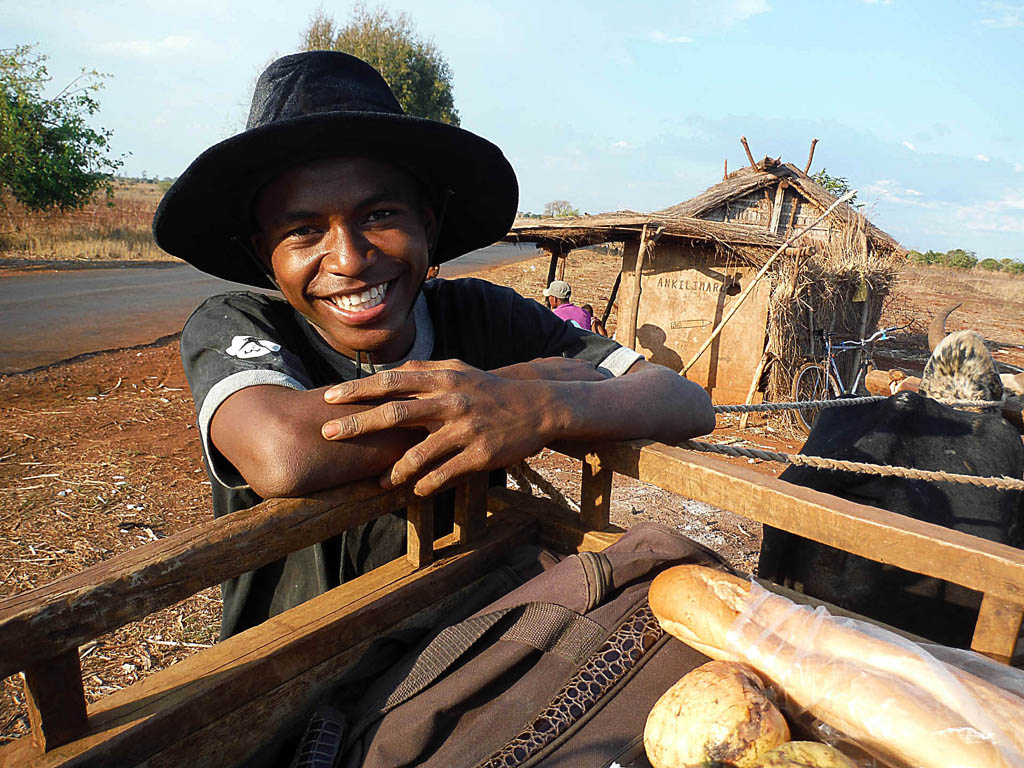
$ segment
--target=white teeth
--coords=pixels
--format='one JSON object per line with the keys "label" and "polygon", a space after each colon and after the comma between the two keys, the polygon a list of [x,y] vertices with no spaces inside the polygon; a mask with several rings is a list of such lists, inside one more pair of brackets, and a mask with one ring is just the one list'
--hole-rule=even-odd
{"label": "white teeth", "polygon": [[341,308],[353,311],[364,311],[372,308],[382,303],[386,293],[387,283],[378,286],[374,286],[358,294],[349,294],[333,297],[334,303]]}

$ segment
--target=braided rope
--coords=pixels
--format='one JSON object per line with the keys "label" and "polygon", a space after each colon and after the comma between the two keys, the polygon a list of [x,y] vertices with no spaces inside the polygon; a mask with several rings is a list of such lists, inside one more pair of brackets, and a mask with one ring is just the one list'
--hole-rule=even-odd
{"label": "braided rope", "polygon": [[[861,397],[837,399],[742,405],[715,405],[712,409],[717,413],[733,413],[775,411],[845,407],[886,400],[890,396],[866,396]],[[1001,406],[1004,401],[946,400],[936,401],[954,408],[975,407],[994,407]]]}
{"label": "braided rope", "polygon": [[679,444],[682,448],[743,458],[751,458],[833,471],[846,471],[855,473],[963,484],[1003,490],[1024,491],[1024,480],[1006,477],[993,477],[975,476],[891,466],[871,464],[796,454],[789,454],[761,449],[712,444],[701,441],[690,440]]}

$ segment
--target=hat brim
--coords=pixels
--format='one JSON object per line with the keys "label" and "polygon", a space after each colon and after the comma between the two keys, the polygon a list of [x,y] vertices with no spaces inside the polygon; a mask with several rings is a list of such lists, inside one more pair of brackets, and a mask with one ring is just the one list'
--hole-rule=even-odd
{"label": "hat brim", "polygon": [[411,116],[372,112],[327,112],[278,121],[228,138],[203,152],[170,187],[158,206],[153,223],[154,239],[162,249],[217,277],[259,287],[274,287],[251,255],[247,240],[252,232],[251,205],[258,191],[283,171],[316,156],[340,155],[371,156],[405,169],[436,191],[451,191],[431,262],[436,265],[499,240],[511,228],[518,203],[518,186],[514,171],[498,147],[475,134],[455,126]]}

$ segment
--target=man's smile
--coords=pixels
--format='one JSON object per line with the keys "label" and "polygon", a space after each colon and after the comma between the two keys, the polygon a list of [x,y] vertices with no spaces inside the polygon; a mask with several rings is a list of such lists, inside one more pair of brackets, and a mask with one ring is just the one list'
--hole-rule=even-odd
{"label": "man's smile", "polygon": [[332,303],[340,309],[352,312],[362,312],[373,308],[383,303],[386,295],[394,280],[389,281],[366,287],[362,289],[344,293],[339,293],[321,298]]}

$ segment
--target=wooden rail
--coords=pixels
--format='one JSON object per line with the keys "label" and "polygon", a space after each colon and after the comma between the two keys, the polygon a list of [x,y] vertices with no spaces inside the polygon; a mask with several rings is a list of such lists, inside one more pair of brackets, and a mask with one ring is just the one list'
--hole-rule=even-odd
{"label": "wooden rail", "polygon": [[[300,710],[320,682],[335,676],[355,660],[374,636],[414,620],[434,623],[441,603],[495,566],[516,543],[530,537],[565,551],[604,548],[622,533],[608,524],[612,477],[617,472],[848,552],[975,589],[984,595],[972,648],[1006,662],[1012,652],[1024,615],[1024,551],[797,486],[707,456],[653,443],[596,444],[559,444],[554,448],[583,461],[580,514],[575,516],[546,501],[503,489],[487,489],[485,474],[468,478],[457,492],[454,534],[435,542],[432,499],[410,499],[406,487],[383,492],[373,483],[357,484],[308,499],[272,500],[125,553],[77,574],[0,602],[0,677],[23,671],[33,737],[0,749],[0,765],[32,766],[178,764],[215,746],[220,761],[243,760],[259,727],[274,728],[284,712]],[[83,696],[78,646],[222,581],[407,505],[408,555],[87,707]]]}

